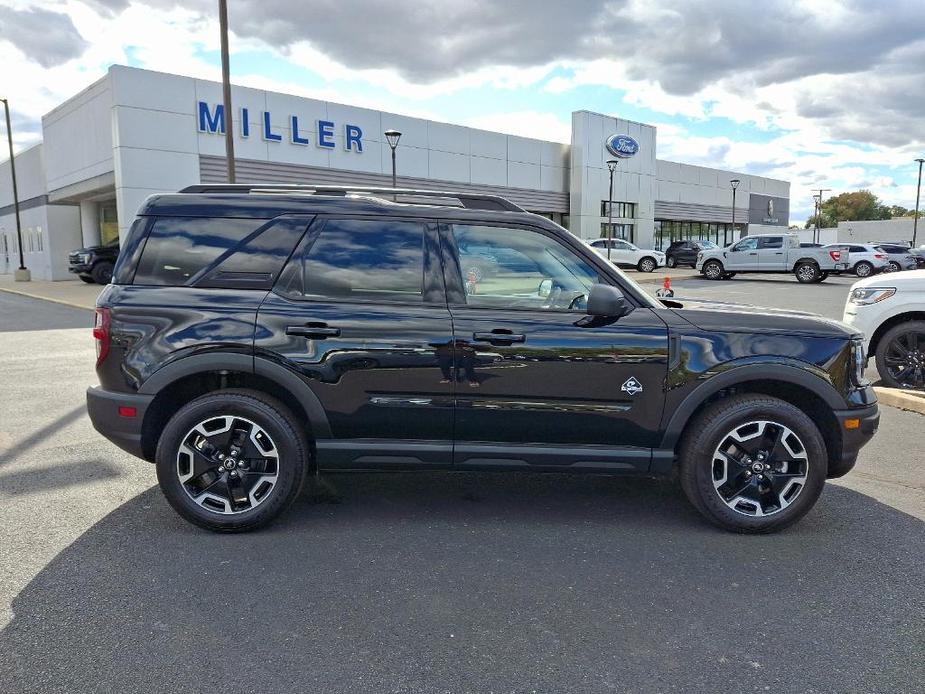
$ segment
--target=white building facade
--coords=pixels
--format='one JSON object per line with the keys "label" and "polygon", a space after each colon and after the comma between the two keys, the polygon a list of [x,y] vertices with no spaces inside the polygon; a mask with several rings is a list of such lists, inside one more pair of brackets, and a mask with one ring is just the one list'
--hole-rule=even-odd
{"label": "white building facade", "polygon": [[[656,159],[656,127],[585,111],[573,112],[571,144],[538,140],[233,85],[232,100],[237,182],[242,183],[309,183],[391,186],[391,151],[382,133],[392,128],[402,133],[396,156],[398,186],[501,194],[528,210],[549,217],[584,239],[605,235],[612,218],[613,234],[642,246],[663,248],[676,238],[708,238],[723,244],[747,230],[787,229],[789,221],[789,182]],[[21,208],[33,232],[40,227],[42,242],[22,240],[34,278],[67,279],[66,252],[77,247],[104,243],[126,233],[139,206],[151,194],[175,191],[193,183],[225,183],[224,121],[220,83],[114,65],[107,75],[43,117],[43,143],[16,156]],[[4,264],[4,249],[18,266],[8,166],[0,163],[0,272],[12,272],[13,263]],[[616,160],[611,206],[609,160]],[[739,179],[734,210],[730,180]]]}

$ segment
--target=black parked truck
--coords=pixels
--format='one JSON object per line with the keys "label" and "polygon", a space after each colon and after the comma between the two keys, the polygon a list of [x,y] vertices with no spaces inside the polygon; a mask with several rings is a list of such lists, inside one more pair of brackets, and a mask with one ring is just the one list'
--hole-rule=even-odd
{"label": "black parked truck", "polygon": [[112,277],[113,270],[119,254],[119,240],[117,238],[106,244],[81,248],[71,252],[68,257],[68,269],[70,273],[77,274],[80,279],[87,283],[108,284]]}
{"label": "black parked truck", "polygon": [[[95,329],[99,386],[88,389],[88,409],[95,428],[122,448],[155,464],[160,487],[177,512],[193,523],[218,531],[245,531],[271,521],[296,498],[307,475],[344,470],[508,470],[677,476],[692,504],[709,520],[733,531],[766,532],[785,527],[809,512],[829,478],[846,474],[879,425],[874,392],[864,378],[863,337],[842,324],[805,314],[693,302],[656,301],[566,230],[497,196],[443,192],[306,186],[200,186],[147,199],[129,232],[111,282],[99,296]],[[477,259],[484,273],[467,271]]]}

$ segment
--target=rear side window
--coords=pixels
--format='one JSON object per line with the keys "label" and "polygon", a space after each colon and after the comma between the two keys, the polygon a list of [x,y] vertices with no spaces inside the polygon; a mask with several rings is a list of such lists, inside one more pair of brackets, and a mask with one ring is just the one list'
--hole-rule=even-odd
{"label": "rear side window", "polygon": [[778,249],[783,247],[783,237],[760,237],[758,245],[758,249]]}
{"label": "rear side window", "polygon": [[349,299],[365,301],[423,302],[424,248],[424,223],[396,220],[331,220],[326,221],[317,237],[307,243],[300,264],[294,257],[277,285],[278,290],[289,296],[301,295],[311,299]]}
{"label": "rear side window", "polygon": [[214,263],[224,254],[261,227],[267,224],[266,220],[214,218],[161,217],[156,219],[145,244],[134,278],[134,284],[178,286],[186,285],[199,273]]}

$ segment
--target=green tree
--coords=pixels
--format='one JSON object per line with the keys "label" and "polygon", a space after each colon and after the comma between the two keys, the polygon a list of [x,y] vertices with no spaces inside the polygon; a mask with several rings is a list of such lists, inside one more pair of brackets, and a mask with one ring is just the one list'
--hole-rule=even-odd
{"label": "green tree", "polygon": [[913,210],[909,209],[899,205],[893,205],[889,207],[891,217],[904,217],[913,215]]}
{"label": "green tree", "polygon": [[[862,190],[853,192],[843,193],[829,198],[823,201],[820,222],[821,227],[834,227],[841,221],[880,220],[892,218],[891,208],[883,204],[878,197],[868,190]],[[806,222],[806,228],[814,227],[815,223],[815,215]]]}

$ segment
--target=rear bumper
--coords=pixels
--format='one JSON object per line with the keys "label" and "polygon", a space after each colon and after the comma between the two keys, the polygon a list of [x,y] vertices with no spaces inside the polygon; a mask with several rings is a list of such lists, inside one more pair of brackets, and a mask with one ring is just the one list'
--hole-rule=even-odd
{"label": "rear bumper", "polygon": [[[860,449],[869,442],[877,431],[880,417],[878,404],[874,404],[863,408],[835,411],[841,436],[841,450],[830,452],[829,478],[842,476],[851,470],[855,465]],[[857,426],[854,426],[854,420],[857,420]]]}
{"label": "rear bumper", "polygon": [[[90,419],[95,429],[118,447],[140,458],[144,458],[142,447],[142,428],[146,411],[154,396],[111,392],[95,386],[87,389],[87,408]],[[135,415],[120,414],[120,408],[134,408]]]}

